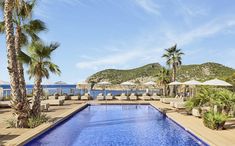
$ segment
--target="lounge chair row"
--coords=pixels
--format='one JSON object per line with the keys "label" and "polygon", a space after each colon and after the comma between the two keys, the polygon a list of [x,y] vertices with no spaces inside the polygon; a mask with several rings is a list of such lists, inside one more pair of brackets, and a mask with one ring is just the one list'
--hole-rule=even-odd
{"label": "lounge chair row", "polygon": [[[11,108],[12,106],[12,105],[11,101],[0,101],[0,108]],[[40,109],[41,107],[41,111],[48,111],[50,106],[50,104],[49,103],[45,103],[41,102]],[[32,104],[30,104],[30,108],[32,108]]]}
{"label": "lounge chair row", "polygon": [[[185,106],[186,102],[185,102],[183,97],[179,96],[174,97],[176,98],[162,98],[160,101],[163,103],[170,104],[170,106],[175,108],[178,109],[185,109]],[[200,117],[202,116],[201,112],[202,113],[201,111],[209,111],[210,109],[210,107],[201,107],[199,108],[193,108],[191,112],[192,115],[196,117]]]}
{"label": "lounge chair row", "polygon": [[145,100],[153,100],[151,99],[156,100],[160,100],[161,97],[156,94],[153,94],[152,96],[148,96],[145,92],[142,96],[136,96],[135,93],[131,93],[130,96],[128,96],[124,93],[123,93],[119,96],[113,96],[111,95],[113,94],[109,93],[105,96],[101,93],[97,96],[97,100],[106,100],[104,99],[109,100],[115,99],[122,100],[136,100],[140,99]]}
{"label": "lounge chair row", "polygon": [[184,109],[185,108],[185,104],[184,97],[176,95],[176,97],[174,98],[161,98],[160,100],[161,102],[166,104],[170,104],[170,106],[178,109]]}

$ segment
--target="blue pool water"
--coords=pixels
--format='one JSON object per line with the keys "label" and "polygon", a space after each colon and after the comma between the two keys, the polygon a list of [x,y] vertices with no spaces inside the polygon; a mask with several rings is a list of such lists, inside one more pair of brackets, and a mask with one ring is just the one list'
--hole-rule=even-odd
{"label": "blue pool water", "polygon": [[29,142],[26,146],[39,146],[43,145],[52,146],[191,146],[208,145],[201,141],[190,134],[178,125],[172,121],[150,105],[97,105],[95,106],[89,106],[84,109],[51,130],[43,134]]}

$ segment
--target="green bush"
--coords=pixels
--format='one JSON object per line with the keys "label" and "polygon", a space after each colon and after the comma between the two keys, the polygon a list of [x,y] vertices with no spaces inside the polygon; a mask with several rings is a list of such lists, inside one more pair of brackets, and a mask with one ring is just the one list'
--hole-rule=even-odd
{"label": "green bush", "polygon": [[224,128],[224,125],[226,121],[229,118],[225,115],[220,113],[215,113],[211,111],[204,113],[203,116],[203,122],[205,126],[211,129],[216,130],[220,130]]}
{"label": "green bush", "polygon": [[190,100],[186,101],[185,107],[187,112],[187,113],[191,114],[192,109],[195,107],[194,104],[194,102]]}
{"label": "green bush", "polygon": [[13,119],[10,119],[6,120],[7,128],[16,128],[16,120],[12,118]]}
{"label": "green bush", "polygon": [[49,117],[45,114],[41,114],[41,115],[34,117],[29,118],[28,122],[29,128],[34,128],[42,124],[43,123],[47,122],[49,119]]}

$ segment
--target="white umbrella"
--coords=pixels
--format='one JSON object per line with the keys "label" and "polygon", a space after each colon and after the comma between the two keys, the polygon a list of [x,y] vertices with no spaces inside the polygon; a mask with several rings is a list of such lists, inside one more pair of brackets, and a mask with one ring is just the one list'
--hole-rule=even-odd
{"label": "white umbrella", "polygon": [[[129,87],[137,85],[135,83],[128,81],[121,83],[122,86],[125,86],[129,88]],[[127,89],[127,93],[128,95],[128,91]]]}
{"label": "white umbrella", "polygon": [[[144,85],[150,87],[151,86],[155,86],[157,84],[155,82],[151,81],[144,83]],[[146,90],[147,94],[149,92],[149,88],[147,88]]]}
{"label": "white umbrella", "polygon": [[152,81],[150,81],[143,84],[147,86],[152,86],[156,85],[156,83]]}
{"label": "white umbrella", "polygon": [[[189,80],[191,81],[187,81],[182,84],[192,86],[202,85],[202,83],[196,80]],[[191,96],[193,97],[196,93],[196,89],[194,88],[193,87],[190,95]]]}
{"label": "white umbrella", "polygon": [[189,80],[191,81],[187,81],[181,84],[188,85],[202,85],[202,83],[196,80]]}
{"label": "white umbrella", "polygon": [[182,85],[182,83],[177,81],[175,81],[168,84],[169,85]]}
{"label": "white umbrella", "polygon": [[216,86],[233,86],[231,84],[226,82],[222,80],[216,79],[212,79],[214,80],[209,80],[204,82],[203,85],[207,85]]}
{"label": "white umbrella", "polygon": [[[81,89],[82,87],[84,94],[86,91],[85,92],[86,88],[85,90],[86,86],[88,89],[87,85],[88,87],[89,85],[90,84],[85,81],[81,81],[83,82],[79,82],[77,83],[77,87],[78,89],[80,85]],[[80,94],[82,94],[81,92]]]}
{"label": "white umbrella", "polygon": [[128,81],[121,83],[122,86],[135,86],[136,84],[132,82]]}
{"label": "white umbrella", "polygon": [[[102,81],[104,82],[100,82],[96,84],[99,85],[103,87],[104,91],[105,89],[107,87],[105,86],[111,85],[111,83],[106,81]],[[104,93],[106,97],[106,91],[105,91],[104,92]]]}

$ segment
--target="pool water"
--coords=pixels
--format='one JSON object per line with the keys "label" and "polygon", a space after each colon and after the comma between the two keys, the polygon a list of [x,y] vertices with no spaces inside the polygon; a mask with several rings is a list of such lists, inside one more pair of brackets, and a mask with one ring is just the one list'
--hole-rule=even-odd
{"label": "pool water", "polygon": [[39,136],[25,145],[28,146],[37,146],[41,145],[56,146],[191,146],[208,145],[186,131],[181,127],[165,116],[160,112],[150,105],[91,105],[80,111],[64,122],[52,129]]}

